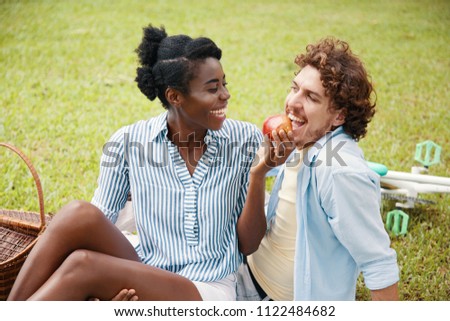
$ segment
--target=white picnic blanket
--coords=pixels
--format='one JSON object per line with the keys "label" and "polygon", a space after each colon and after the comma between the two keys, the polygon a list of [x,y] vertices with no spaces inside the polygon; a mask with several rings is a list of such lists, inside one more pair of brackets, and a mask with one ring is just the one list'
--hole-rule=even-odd
{"label": "white picnic blanket", "polygon": [[123,209],[119,212],[119,216],[115,224],[122,232],[130,242],[135,248],[139,245],[139,238],[136,232],[136,225],[132,209],[131,201],[128,201]]}

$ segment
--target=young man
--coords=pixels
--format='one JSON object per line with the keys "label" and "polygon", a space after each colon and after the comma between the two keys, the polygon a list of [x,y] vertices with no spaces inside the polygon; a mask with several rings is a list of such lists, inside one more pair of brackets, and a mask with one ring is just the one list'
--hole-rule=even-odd
{"label": "young man", "polygon": [[283,164],[276,179],[267,208],[268,229],[259,249],[247,258],[248,264],[241,267],[241,283],[249,284],[252,279],[261,296],[265,295],[274,300],[354,300],[358,275],[362,271],[366,285],[371,291],[373,300],[398,300],[397,282],[400,278],[395,251],[390,248],[390,240],[384,228],[380,213],[380,198],[379,176],[368,168],[357,142],[366,134],[367,126],[375,112],[375,103],[371,102],[372,86],[362,62],[351,52],[347,43],[329,38],[307,47],[306,52],[297,56],[295,62],[300,68],[293,81],[285,102],[285,111],[292,122],[292,132],[273,132],[275,148],[270,144],[264,144],[260,151],[261,158],[255,163],[251,171],[247,202],[252,202],[254,211],[264,211],[265,176],[271,168]]}

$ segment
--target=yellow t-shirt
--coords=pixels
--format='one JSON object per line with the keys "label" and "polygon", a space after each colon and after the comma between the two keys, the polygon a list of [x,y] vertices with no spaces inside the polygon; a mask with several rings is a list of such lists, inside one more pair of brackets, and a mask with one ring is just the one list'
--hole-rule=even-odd
{"label": "yellow t-shirt", "polygon": [[293,299],[293,275],[296,233],[297,228],[296,215],[296,208],[297,174],[302,165],[304,150],[300,151],[296,150],[294,159],[284,165],[285,175],[279,193],[279,202],[276,211],[275,220],[270,229],[263,239],[257,251],[248,257],[248,264],[255,278],[261,287],[271,299],[288,301]]}

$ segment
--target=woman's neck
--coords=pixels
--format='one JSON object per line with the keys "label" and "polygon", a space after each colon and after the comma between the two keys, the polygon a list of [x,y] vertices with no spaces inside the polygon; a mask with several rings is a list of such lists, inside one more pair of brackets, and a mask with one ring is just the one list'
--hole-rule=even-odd
{"label": "woman's neck", "polygon": [[167,119],[168,133],[168,139],[172,141],[176,146],[190,149],[202,147],[204,144],[204,138],[206,135],[207,131],[205,128],[201,128],[195,129],[195,126],[190,126],[184,122],[174,115],[169,114]]}
{"label": "woman's neck", "polygon": [[168,139],[172,141],[178,148],[180,155],[185,162],[187,169],[192,177],[199,161],[206,150],[206,145],[204,141],[207,130],[203,128],[197,130],[181,121],[180,119],[175,117],[171,119],[169,114],[167,121],[168,131]]}

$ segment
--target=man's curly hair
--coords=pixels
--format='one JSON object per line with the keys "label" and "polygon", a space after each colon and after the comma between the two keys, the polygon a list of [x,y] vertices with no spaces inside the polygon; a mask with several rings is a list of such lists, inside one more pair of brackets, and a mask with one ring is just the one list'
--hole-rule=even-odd
{"label": "man's curly hair", "polygon": [[357,141],[366,135],[368,125],[375,113],[376,101],[371,102],[371,96],[375,91],[361,60],[353,54],[346,42],[332,38],[327,38],[320,41],[316,44],[311,44],[306,47],[306,53],[298,55],[295,59],[295,63],[301,68],[309,65],[315,68],[320,72],[322,84],[324,86],[326,95],[331,99],[331,108],[335,110],[342,110],[345,116],[344,131]]}

